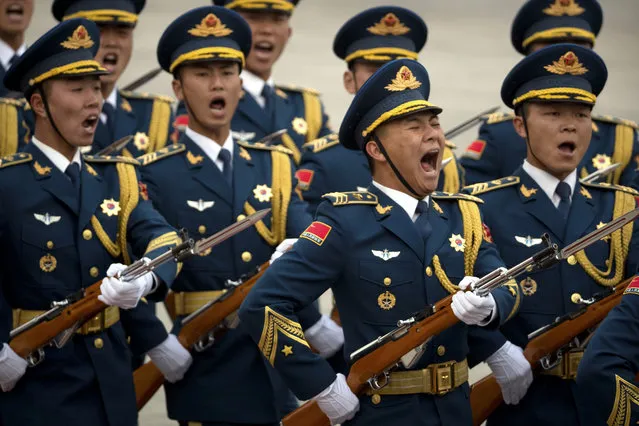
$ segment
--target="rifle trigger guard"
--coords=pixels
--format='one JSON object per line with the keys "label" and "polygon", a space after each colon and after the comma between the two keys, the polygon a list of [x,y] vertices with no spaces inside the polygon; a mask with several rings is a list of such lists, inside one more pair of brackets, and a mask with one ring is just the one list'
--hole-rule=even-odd
{"label": "rifle trigger guard", "polygon": [[[379,390],[383,388],[389,384],[390,382],[390,374],[388,371],[384,371],[381,375],[377,375],[368,380],[368,383],[372,390]],[[379,381],[380,377],[384,378],[383,383]]]}
{"label": "rifle trigger guard", "polygon": [[196,352],[200,353],[206,350],[212,346],[214,344],[215,340],[213,331],[210,331],[206,336],[202,337],[199,341],[195,343],[194,348]]}
{"label": "rifle trigger guard", "polygon": [[557,366],[561,363],[563,356],[563,352],[561,349],[556,353],[556,357],[555,359],[551,361],[551,355],[548,355],[540,359],[540,364],[544,370],[550,370]]}
{"label": "rifle trigger guard", "polygon": [[28,355],[26,359],[27,362],[29,367],[34,367],[41,363],[44,360],[45,356],[44,350],[42,348],[38,348],[37,351],[34,352]]}

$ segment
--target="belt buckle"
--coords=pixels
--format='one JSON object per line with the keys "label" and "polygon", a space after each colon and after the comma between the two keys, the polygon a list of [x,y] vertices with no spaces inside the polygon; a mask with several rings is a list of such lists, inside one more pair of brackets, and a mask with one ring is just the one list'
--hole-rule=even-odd
{"label": "belt buckle", "polygon": [[452,362],[448,362],[439,364],[435,364],[432,369],[434,381],[433,386],[433,390],[435,395],[443,395],[447,393],[453,389],[454,379],[454,369],[453,367],[455,363],[453,360]]}
{"label": "belt buckle", "polygon": [[579,365],[583,356],[583,351],[576,351],[574,352],[568,352],[565,356],[565,361],[564,378],[567,379],[573,380],[576,378]]}

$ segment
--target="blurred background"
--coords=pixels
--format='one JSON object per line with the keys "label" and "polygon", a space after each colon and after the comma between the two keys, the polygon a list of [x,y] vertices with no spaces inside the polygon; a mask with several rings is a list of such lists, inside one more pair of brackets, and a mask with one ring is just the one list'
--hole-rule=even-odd
{"label": "blurred background", "polygon": [[[389,4],[400,5],[421,14],[429,27],[428,41],[419,59],[429,71],[431,82],[431,100],[445,109],[441,117],[444,128],[449,128],[488,108],[502,104],[499,94],[501,83],[507,73],[521,58],[510,44],[510,28],[512,20],[523,1],[517,0],[455,0],[437,1],[415,0],[396,1],[364,0],[301,0],[292,18],[293,35],[285,52],[276,66],[274,77],[276,82],[312,87],[320,91],[334,128],[338,128],[351,99],[342,86],[342,78],[346,65],[332,54],[333,37],[341,25],[349,18],[365,8]],[[600,0],[604,10],[604,24],[594,48],[608,65],[609,79],[595,109],[595,113],[612,115],[639,121],[639,103],[634,97],[638,95],[639,65],[638,45],[639,41],[639,0]],[[188,9],[209,4],[206,0],[148,0],[135,32],[135,43],[133,57],[120,83],[124,86],[158,65],[155,52],[160,35],[173,19]],[[50,12],[50,1],[36,0],[33,19],[27,35],[27,43],[32,42],[56,23]],[[140,426],[163,426],[177,424],[167,419],[161,390],[140,415]],[[173,96],[170,74],[162,73],[139,90]],[[476,128],[454,138],[459,156],[476,135]],[[486,373],[485,367],[473,370],[473,379]],[[163,308],[158,307],[159,314],[166,321]]]}

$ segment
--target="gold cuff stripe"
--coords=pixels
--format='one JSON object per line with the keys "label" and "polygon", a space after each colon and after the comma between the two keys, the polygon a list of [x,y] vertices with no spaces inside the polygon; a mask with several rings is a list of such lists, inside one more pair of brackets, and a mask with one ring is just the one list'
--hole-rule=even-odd
{"label": "gold cuff stripe", "polygon": [[369,56],[369,60],[390,60],[392,56],[417,60],[418,58],[418,53],[406,49],[387,47],[379,47],[377,48],[357,50],[349,55],[344,59],[347,63],[355,59],[361,58],[368,59],[365,57]]}
{"label": "gold cuff stripe", "polygon": [[266,8],[270,5],[272,8],[284,11],[291,11],[294,9],[294,5],[288,1],[284,0],[236,0],[224,6],[230,9],[239,8],[262,9]]}
{"label": "gold cuff stripe", "polygon": [[278,333],[281,333],[290,339],[310,348],[309,344],[306,342],[302,328],[300,324],[285,317],[266,305],[264,315],[264,321],[263,330],[258,344],[261,351],[265,357],[273,367],[276,358],[278,345]]}
{"label": "gold cuff stripe", "polygon": [[639,388],[630,382],[615,374],[616,387],[615,392],[615,398],[611,413],[607,421],[607,426],[629,426],[632,416],[633,405],[639,405]]}
{"label": "gold cuff stripe", "polygon": [[169,71],[173,72],[178,66],[187,61],[197,61],[207,59],[219,58],[230,59],[240,59],[243,68],[245,64],[245,58],[243,53],[239,50],[225,47],[215,46],[217,47],[208,47],[194,50],[183,54],[176,58],[170,66]]}
{"label": "gold cuff stripe", "polygon": [[594,44],[595,40],[595,36],[592,32],[578,28],[570,27],[560,27],[534,33],[522,42],[522,47],[525,48],[535,41],[553,39],[577,37],[586,39]]}
{"label": "gold cuff stripe", "polygon": [[115,21],[116,17],[118,22],[136,23],[138,19],[138,15],[126,11],[114,9],[97,9],[95,10],[80,11],[63,17],[63,21],[64,21],[76,18],[84,18],[96,22],[102,22]]}
{"label": "gold cuff stripe", "polygon": [[302,93],[305,110],[305,119],[308,127],[306,137],[306,142],[312,141],[318,138],[322,123],[322,108],[319,96],[311,92],[305,91]]}
{"label": "gold cuff stripe", "polygon": [[557,88],[552,88],[537,90],[532,90],[518,97],[513,100],[513,105],[516,105],[523,101],[531,99],[542,99],[546,100],[561,99],[568,99],[573,98],[594,104],[597,98],[594,94],[582,89],[563,87],[555,87]]}
{"label": "gold cuff stripe", "polygon": [[182,242],[181,238],[178,236],[176,232],[169,232],[158,237],[150,241],[147,247],[145,254],[149,253],[160,248],[168,246],[176,246]]}
{"label": "gold cuff stripe", "polygon": [[100,65],[101,64],[94,60],[82,60],[58,67],[56,67],[42,74],[29,80],[29,85],[32,86],[50,78],[60,75],[71,75],[85,73],[89,73],[97,71],[102,71],[107,72],[107,70]]}
{"label": "gold cuff stripe", "polygon": [[171,105],[168,103],[158,99],[155,99],[153,103],[148,133],[149,143],[147,153],[155,152],[165,147],[168,139],[171,113]]}
{"label": "gold cuff stripe", "polygon": [[367,136],[383,123],[395,117],[415,111],[416,111],[425,107],[434,107],[434,105],[427,101],[423,100],[416,100],[404,103],[384,113],[376,120],[370,125],[362,132],[362,136],[365,137]]}
{"label": "gold cuff stripe", "polygon": [[16,105],[6,104],[0,104],[0,158],[16,153],[18,149],[18,113]]}

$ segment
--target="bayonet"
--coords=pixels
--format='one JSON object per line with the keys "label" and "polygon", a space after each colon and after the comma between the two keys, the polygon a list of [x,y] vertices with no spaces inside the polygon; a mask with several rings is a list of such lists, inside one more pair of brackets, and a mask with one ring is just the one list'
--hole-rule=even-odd
{"label": "bayonet", "polygon": [[133,135],[127,135],[112,143],[106,147],[96,153],[95,155],[102,156],[114,155],[114,154],[119,152],[133,139]]}
{"label": "bayonet", "polygon": [[268,146],[275,140],[287,133],[287,129],[281,129],[277,131],[265,136],[265,137],[254,143],[257,144],[261,144],[267,146]]}
{"label": "bayonet", "polygon": [[598,170],[586,176],[579,181],[585,183],[593,183],[601,178],[606,177],[615,170],[620,167],[620,163],[614,163],[604,168],[599,170]]}
{"label": "bayonet", "polygon": [[467,120],[458,125],[444,133],[445,138],[449,140],[453,138],[476,125],[478,123],[479,123],[484,116],[495,112],[501,107],[496,106],[486,110]]}
{"label": "bayonet", "polygon": [[134,91],[136,90],[157,76],[163,69],[159,67],[151,70],[146,73],[123,88],[122,90],[127,91]]}

